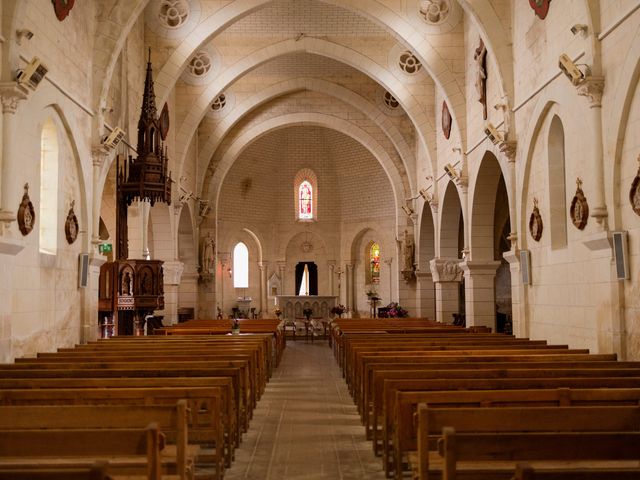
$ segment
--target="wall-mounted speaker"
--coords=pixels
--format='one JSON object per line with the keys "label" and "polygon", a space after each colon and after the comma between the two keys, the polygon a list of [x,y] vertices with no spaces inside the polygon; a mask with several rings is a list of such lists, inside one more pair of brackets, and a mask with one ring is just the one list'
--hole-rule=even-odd
{"label": "wall-mounted speaker", "polygon": [[85,253],[81,253],[78,258],[79,262],[78,269],[78,284],[79,288],[86,288],[88,285],[89,261],[89,255]]}
{"label": "wall-mounted speaker", "polygon": [[612,231],[614,255],[616,271],[616,276],[618,280],[625,280],[630,279],[628,262],[627,239],[627,231]]}
{"label": "wall-mounted speaker", "polygon": [[530,250],[520,250],[520,266],[522,277],[522,283],[525,285],[531,285],[531,267]]}

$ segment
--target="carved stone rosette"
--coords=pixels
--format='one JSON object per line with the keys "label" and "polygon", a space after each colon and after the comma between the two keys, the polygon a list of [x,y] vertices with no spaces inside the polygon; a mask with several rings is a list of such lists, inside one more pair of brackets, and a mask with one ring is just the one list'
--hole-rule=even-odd
{"label": "carved stone rosette", "polygon": [[570,216],[573,223],[579,230],[583,230],[587,225],[589,213],[589,209],[587,201],[581,188],[582,181],[579,177],[576,179],[577,189],[570,206]]}
{"label": "carved stone rosette", "polygon": [[74,207],[75,201],[72,201],[65,223],[65,235],[66,239],[69,244],[73,244],[77,238],[79,227],[77,218],[74,212]]}
{"label": "carved stone rosette", "polygon": [[[632,184],[629,195],[630,202],[633,210],[636,214],[640,216],[640,166]],[[640,155],[637,160],[640,162]]]}
{"label": "carved stone rosette", "polygon": [[28,235],[32,230],[35,224],[36,218],[35,211],[32,202],[31,202],[28,194],[29,184],[25,182],[24,188],[24,192],[21,203],[18,209],[17,218],[19,228],[23,236]]}
{"label": "carved stone rosette", "polygon": [[538,202],[537,198],[533,198],[534,206],[529,221],[529,230],[532,237],[535,241],[539,241],[541,238],[543,230],[543,222],[538,207]]}

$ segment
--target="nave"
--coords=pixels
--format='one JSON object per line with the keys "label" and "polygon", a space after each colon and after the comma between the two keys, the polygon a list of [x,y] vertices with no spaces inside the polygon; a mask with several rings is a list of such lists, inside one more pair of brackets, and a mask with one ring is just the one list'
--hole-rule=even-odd
{"label": "nave", "polygon": [[385,479],[380,460],[373,455],[370,442],[366,441],[362,424],[345,382],[326,342],[308,343],[304,341],[288,342],[278,369],[274,372],[256,409],[249,429],[236,453],[235,462],[225,474],[227,480],[245,480],[340,479],[349,480],[368,479]]}

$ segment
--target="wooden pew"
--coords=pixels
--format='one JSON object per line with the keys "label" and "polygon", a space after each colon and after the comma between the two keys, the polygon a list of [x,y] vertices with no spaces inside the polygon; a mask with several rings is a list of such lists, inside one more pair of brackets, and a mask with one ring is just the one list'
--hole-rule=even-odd
{"label": "wooden pew", "polygon": [[[43,429],[53,429],[58,430],[144,428],[151,423],[156,423],[167,438],[174,445],[173,452],[169,452],[171,446],[165,446],[162,455],[175,457],[176,471],[181,480],[193,478],[196,458],[201,453],[193,440],[189,446],[189,432],[187,420],[189,413],[186,400],[179,400],[175,406],[153,405],[111,405],[106,409],[104,405],[8,406],[0,406],[0,434],[7,431]],[[217,462],[217,478],[222,478],[222,463]],[[216,438],[210,438],[210,442],[220,441]]]}
{"label": "wooden pew", "polygon": [[164,438],[157,424],[152,423],[143,429],[69,429],[5,430],[0,437],[0,468],[18,469],[35,465],[45,468],[52,465],[84,468],[93,466],[96,460],[109,460],[109,470],[137,474],[144,473],[149,480],[162,480],[162,457],[161,453],[164,448]]}
{"label": "wooden pew", "polygon": [[[214,446],[209,453],[217,470],[222,472],[225,449],[224,445],[223,428],[220,416],[220,390],[214,387],[162,387],[158,388],[81,388],[65,389],[61,388],[39,389],[0,389],[0,404],[7,406],[58,406],[62,412],[67,405],[101,405],[107,416],[111,407],[115,410],[123,406],[168,405],[172,406],[183,400],[189,407],[190,412],[191,438],[194,442]],[[176,439],[180,436],[176,430]],[[128,414],[121,412],[123,417]]]}
{"label": "wooden pew", "polygon": [[50,467],[24,466],[20,468],[0,467],[0,480],[114,480],[114,478],[107,473],[108,467],[108,462],[95,461],[92,465],[83,467]]}
{"label": "wooden pew", "polygon": [[419,409],[418,460],[419,480],[428,480],[432,474],[454,480],[458,469],[468,470],[469,478],[511,478],[517,460],[610,461],[640,461],[640,407],[605,406],[589,407],[546,407],[446,408],[433,408],[422,404]]}
{"label": "wooden pew", "polygon": [[601,468],[593,467],[571,468],[535,468],[526,463],[519,463],[516,467],[516,471],[513,480],[636,480],[640,478],[640,467],[635,468],[631,467],[627,468]]}
{"label": "wooden pew", "polygon": [[392,438],[391,442],[393,455],[388,455],[386,447],[383,455],[385,467],[391,464],[397,479],[401,478],[405,463],[408,469],[408,453],[417,450],[418,431],[416,422],[418,405],[423,404],[433,408],[484,407],[483,408],[513,406],[525,407],[536,406],[565,406],[640,405],[640,388],[620,389],[579,389],[559,388],[557,389],[523,390],[500,390],[411,392],[397,391],[393,420],[386,426],[385,438]]}

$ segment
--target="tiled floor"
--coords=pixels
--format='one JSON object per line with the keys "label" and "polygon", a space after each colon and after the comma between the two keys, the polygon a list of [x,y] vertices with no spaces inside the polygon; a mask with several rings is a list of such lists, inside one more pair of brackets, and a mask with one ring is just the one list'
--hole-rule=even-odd
{"label": "tiled floor", "polygon": [[365,432],[341,374],[325,340],[307,344],[304,340],[288,341],[281,364],[272,377],[259,403],[231,468],[225,472],[225,480],[271,480],[316,479],[373,480],[384,479],[381,460],[373,455],[371,443],[365,440]]}

